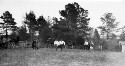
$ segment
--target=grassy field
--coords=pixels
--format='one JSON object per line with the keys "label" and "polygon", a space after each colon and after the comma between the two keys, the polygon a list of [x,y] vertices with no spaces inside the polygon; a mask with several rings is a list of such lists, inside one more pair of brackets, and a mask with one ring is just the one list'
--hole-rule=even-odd
{"label": "grassy field", "polygon": [[124,53],[112,52],[108,52],[92,51],[88,51],[72,49],[65,49],[62,51],[60,51],[60,49],[57,51],[54,50],[56,49],[41,48],[38,50],[34,50],[30,48],[26,48],[28,49],[18,50],[13,50],[15,49],[7,50],[0,50],[0,66],[125,66],[125,55]]}

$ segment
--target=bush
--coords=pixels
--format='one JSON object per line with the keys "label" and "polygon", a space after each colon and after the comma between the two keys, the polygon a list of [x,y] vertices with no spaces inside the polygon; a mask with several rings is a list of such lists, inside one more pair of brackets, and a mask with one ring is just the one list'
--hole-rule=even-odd
{"label": "bush", "polygon": [[103,50],[112,51],[120,51],[120,46],[118,45],[118,41],[115,39],[108,39],[110,40],[105,40],[102,45],[103,47],[102,48]]}
{"label": "bush", "polygon": [[84,38],[83,38],[80,36],[79,35],[76,39],[77,48],[82,49],[83,49],[83,46],[85,42]]}
{"label": "bush", "polygon": [[117,52],[121,52],[122,48],[122,45],[117,45],[116,44],[115,49]]}
{"label": "bush", "polygon": [[104,51],[108,50],[108,46],[107,41],[103,40],[100,42],[102,46],[102,50]]}

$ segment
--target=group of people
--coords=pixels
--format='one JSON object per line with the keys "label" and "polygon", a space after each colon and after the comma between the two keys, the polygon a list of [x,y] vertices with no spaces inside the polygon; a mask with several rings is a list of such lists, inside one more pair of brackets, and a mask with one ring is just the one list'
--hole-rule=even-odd
{"label": "group of people", "polygon": [[56,52],[58,48],[60,48],[62,52],[63,46],[65,46],[65,42],[61,39],[62,40],[56,40],[55,39],[54,44],[56,47]]}

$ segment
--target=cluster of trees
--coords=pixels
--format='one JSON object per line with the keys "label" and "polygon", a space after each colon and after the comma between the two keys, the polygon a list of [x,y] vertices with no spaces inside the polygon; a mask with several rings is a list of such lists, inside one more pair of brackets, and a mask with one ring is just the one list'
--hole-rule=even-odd
{"label": "cluster of trees", "polygon": [[88,10],[83,9],[78,3],[74,2],[75,3],[70,3],[66,5],[65,6],[65,10],[60,10],[59,13],[62,17],[59,19],[55,17],[52,18],[52,21],[49,22],[49,20],[46,20],[43,16],[39,16],[39,18],[36,18],[34,13],[32,10],[30,13],[26,13],[26,16],[24,21],[25,25],[29,28],[29,32],[31,35],[32,38],[33,36],[32,32],[33,34],[35,30],[39,31],[39,36],[45,44],[46,42],[49,38],[60,39],[62,39],[66,41],[67,43],[68,41],[66,40],[70,40],[72,41],[76,40],[77,37],[86,38],[89,34],[88,32],[91,28],[88,26],[90,18],[88,18]]}
{"label": "cluster of trees", "polygon": [[[14,18],[12,16],[9,11],[6,11],[1,17],[6,25],[6,36],[7,34],[7,30],[11,28],[12,32],[13,31],[11,35],[13,36],[18,34],[20,37],[20,39],[21,41],[32,40],[32,39],[34,36],[35,31],[39,31],[39,38],[42,39],[43,43],[46,43],[49,38],[59,39],[63,39],[64,41],[68,42],[68,40],[73,41],[78,40],[78,43],[80,39],[88,39],[90,35],[90,33],[89,32],[93,29],[89,26],[89,22],[90,18],[88,16],[88,10],[86,10],[79,5],[79,4],[75,2],[73,3],[69,3],[66,5],[64,10],[60,10],[59,13],[62,17],[59,19],[55,17],[54,17],[50,20],[44,19],[46,18],[42,15],[37,18],[33,11],[29,11],[31,12],[25,14],[25,17],[23,22],[23,26],[19,27],[16,27],[16,22],[14,22]],[[103,15],[104,16],[100,18],[103,23],[102,25],[97,28],[101,29],[101,35],[106,35],[107,39],[109,39],[109,34],[111,34],[112,33],[113,37],[116,37],[115,33],[114,35],[113,33],[117,28],[118,22],[115,21],[116,19],[113,15],[112,13],[106,13]],[[96,43],[96,45],[100,44],[100,36],[97,29],[94,30],[94,35],[91,39]],[[122,35],[124,35],[125,33],[124,33],[120,36],[123,37]]]}

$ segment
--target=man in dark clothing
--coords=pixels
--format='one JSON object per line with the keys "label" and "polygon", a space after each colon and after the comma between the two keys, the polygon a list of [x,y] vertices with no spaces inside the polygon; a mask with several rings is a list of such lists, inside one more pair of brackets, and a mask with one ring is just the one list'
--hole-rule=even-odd
{"label": "man in dark clothing", "polygon": [[32,48],[35,49],[35,47],[36,43],[35,38],[32,43]]}
{"label": "man in dark clothing", "polygon": [[32,43],[32,48],[35,49],[39,49],[38,46],[38,40],[40,39],[34,39]]}

